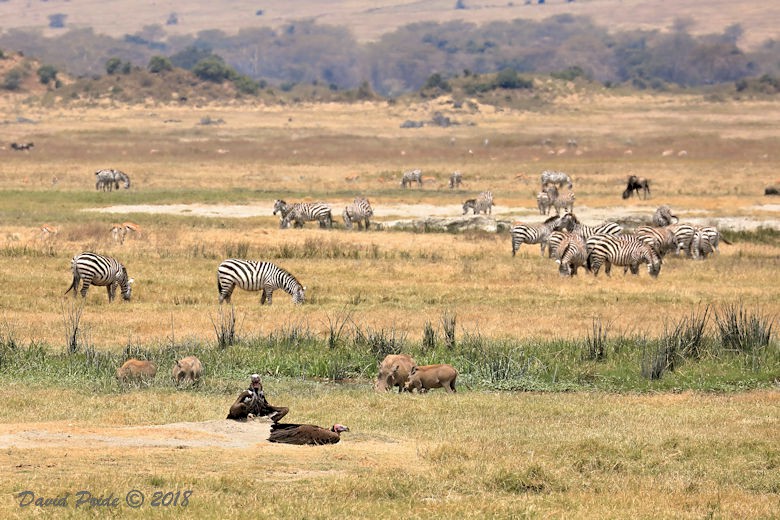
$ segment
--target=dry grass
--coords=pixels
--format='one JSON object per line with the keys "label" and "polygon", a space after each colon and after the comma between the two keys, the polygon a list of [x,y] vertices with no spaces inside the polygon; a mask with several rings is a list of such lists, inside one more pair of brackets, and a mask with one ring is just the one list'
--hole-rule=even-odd
{"label": "dry grass", "polygon": [[[308,304],[296,308],[282,292],[271,307],[260,307],[258,294],[238,292],[233,297],[243,334],[268,333],[290,323],[303,323],[325,338],[332,319],[349,310],[362,327],[394,328],[419,342],[427,321],[436,324],[445,312],[456,312],[458,335],[473,331],[491,337],[587,337],[595,316],[619,331],[661,334],[667,319],[675,321],[699,306],[743,301],[777,317],[780,293],[769,281],[776,279],[780,244],[749,242],[721,245],[722,255],[702,262],[670,258],[656,281],[646,276],[560,279],[553,263],[526,246],[512,259],[508,235],[448,234],[278,229],[278,220],[270,215],[248,219],[100,214],[82,209],[134,203],[268,204],[277,197],[345,202],[365,193],[376,207],[393,203],[451,205],[489,186],[502,206],[518,210],[509,217],[540,221],[534,210],[539,171],[551,167],[573,174],[579,203],[609,213],[626,204],[651,213],[659,203],[669,204],[684,218],[752,217],[776,223],[776,211],[760,193],[778,177],[777,103],[719,103],[696,97],[624,97],[590,93],[550,107],[549,112],[451,111],[466,126],[401,130],[398,124],[449,107],[441,100],[420,105],[281,107],[211,105],[192,112],[162,106],[45,110],[25,105],[6,107],[39,121],[36,126],[0,125],[0,141],[35,140],[31,154],[3,150],[0,263],[5,289],[0,295],[3,322],[23,344],[42,342],[55,350],[65,347],[61,295],[70,283],[69,258],[87,248],[121,257],[136,280],[133,302],[108,304],[103,288],[90,289],[81,320],[84,341],[99,350],[119,351],[127,345],[166,345],[188,337],[213,344],[217,300],[215,269],[220,260],[247,246],[249,257],[274,261],[292,271],[308,288]],[[729,395],[671,394],[635,396],[579,393],[559,394],[460,392],[454,400],[436,392],[426,396],[373,395],[367,385],[341,386],[286,381],[270,385],[271,402],[291,407],[290,419],[325,424],[337,419],[353,428],[340,445],[317,450],[259,444],[251,449],[102,447],[7,447],[2,450],[2,517],[29,515],[9,497],[25,488],[50,496],[82,489],[124,497],[128,490],[195,490],[188,512],[201,517],[247,515],[294,517],[518,517],[772,517],[777,512],[777,391]],[[157,387],[118,392],[15,383],[0,390],[0,440],[24,430],[46,429],[79,435],[93,430],[121,437],[112,427],[221,419],[242,381],[220,381],[212,389],[184,393]],[[445,188],[402,191],[396,186],[401,169],[418,167],[444,181],[453,169],[463,170],[467,188],[455,194]],[[115,166],[132,175],[133,188],[108,194],[94,192],[94,169]],[[628,172],[653,179],[653,198],[645,201],[619,199]],[[111,241],[109,229],[113,220],[137,221],[145,232],[120,246]],[[581,154],[550,155],[541,142],[547,136],[559,144],[577,137]],[[58,224],[62,231],[49,241],[39,240],[39,224]],[[227,121],[219,127],[197,125],[205,114]],[[164,515],[145,506],[137,515]]]}

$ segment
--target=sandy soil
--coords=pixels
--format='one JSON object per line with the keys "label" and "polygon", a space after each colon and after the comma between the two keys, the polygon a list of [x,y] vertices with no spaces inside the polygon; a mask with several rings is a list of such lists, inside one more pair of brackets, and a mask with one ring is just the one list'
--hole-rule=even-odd
{"label": "sandy soil", "polygon": [[50,423],[28,423],[0,424],[0,449],[17,448],[62,447],[158,447],[181,448],[209,447],[232,448],[247,448],[260,443],[268,443],[271,421],[265,418],[258,418],[244,422],[240,422],[225,419],[200,422],[187,422],[159,425],[124,427],[112,427],[96,426],[84,427],[62,422]]}
{"label": "sandy soil", "polygon": [[[220,218],[235,218],[266,217],[272,215],[274,201],[270,201],[249,205],[215,205],[193,204],[158,205],[126,205],[92,209],[87,211],[124,214],[131,213],[149,213]],[[698,214],[677,212],[683,221],[697,225],[714,225],[720,228],[735,231],[751,230],[761,227],[780,229],[780,220],[773,216],[764,218],[736,216],[737,213],[748,211],[780,212],[780,204],[765,204],[760,206],[738,207],[733,208],[734,216],[713,216],[702,212]],[[429,217],[458,217],[462,215],[462,207],[457,205],[399,204],[382,204],[374,208],[376,220],[391,219],[417,219]],[[586,223],[598,223],[609,219],[642,221],[649,218],[647,208],[622,206],[595,208],[579,205],[574,209],[580,220]],[[537,211],[524,207],[510,207],[497,205],[493,209],[493,216],[498,219],[535,221],[541,218]],[[339,212],[334,210],[334,217],[339,220]]]}

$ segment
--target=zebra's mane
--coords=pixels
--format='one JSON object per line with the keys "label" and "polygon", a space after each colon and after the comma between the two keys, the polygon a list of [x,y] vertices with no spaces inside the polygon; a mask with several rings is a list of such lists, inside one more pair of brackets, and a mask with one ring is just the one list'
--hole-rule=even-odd
{"label": "zebra's mane", "polygon": [[580,224],[580,222],[579,220],[573,212],[568,212],[570,213],[566,213],[561,219],[569,217],[575,224]]}
{"label": "zebra's mane", "polygon": [[560,217],[556,215],[548,218],[544,221],[544,224],[549,224],[553,222],[554,222],[560,218]]}

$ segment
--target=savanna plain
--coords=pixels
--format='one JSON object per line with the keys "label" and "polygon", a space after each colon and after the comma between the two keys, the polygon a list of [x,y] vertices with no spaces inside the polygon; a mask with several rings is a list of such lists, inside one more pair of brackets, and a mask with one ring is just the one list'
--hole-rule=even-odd
{"label": "savanna plain", "polygon": [[[780,104],[775,100],[736,101],[704,94],[647,94],[581,90],[562,83],[554,99],[526,111],[439,99],[344,104],[111,105],[45,107],[19,99],[5,99],[0,134],[0,242],[0,378],[0,513],[4,518],[33,516],[369,518],[777,518],[780,514],[780,356],[775,328],[780,304],[777,199],[764,195],[764,187],[780,185]],[[561,277],[554,262],[527,244],[513,258],[507,229],[436,232],[424,226],[428,215],[460,217],[463,200],[492,189],[496,201],[491,220],[542,223],[536,204],[540,172],[547,169],[566,171],[574,181],[575,211],[587,225],[614,218],[627,228],[648,222],[658,205],[668,204],[683,222],[717,225],[728,242],[704,261],[668,255],[656,280],[646,273]],[[289,422],[349,425],[339,444],[320,448],[268,444],[266,424],[228,424],[223,417],[253,371],[262,374],[270,403],[290,407]],[[235,290],[231,304],[218,305],[216,267],[229,256],[271,261],[293,273],[306,287],[306,302],[298,307],[280,290],[270,305],[260,306],[259,294]],[[458,394],[375,393],[371,385],[383,355],[402,350],[422,364],[451,363],[460,371]],[[84,300],[63,294],[71,282],[70,259],[88,249],[120,258],[134,279],[133,300],[108,302],[104,288],[92,287]],[[335,228],[280,229],[273,200],[328,202],[333,208]],[[160,367],[152,383],[120,386],[113,371],[128,357],[148,358]],[[368,231],[344,230],[340,211],[359,194],[371,200],[375,225]],[[201,384],[176,388],[169,376],[173,361],[192,353],[205,363]],[[131,176],[131,188],[96,192],[94,171],[116,167]],[[621,199],[628,175],[650,178],[651,197]],[[120,245],[110,234],[112,222],[134,221],[142,230]],[[400,188],[401,172],[415,167],[424,171],[424,187]],[[66,498],[67,506],[22,506],[28,490],[37,498]],[[455,124],[401,129],[403,121],[431,120],[437,113]],[[81,490],[115,504],[76,505]],[[454,169],[463,172],[464,185],[451,191],[446,182]],[[146,494],[141,507],[129,506],[131,489]],[[35,142],[30,151],[12,151],[10,142]],[[40,232],[44,223],[58,229],[55,235]]]}

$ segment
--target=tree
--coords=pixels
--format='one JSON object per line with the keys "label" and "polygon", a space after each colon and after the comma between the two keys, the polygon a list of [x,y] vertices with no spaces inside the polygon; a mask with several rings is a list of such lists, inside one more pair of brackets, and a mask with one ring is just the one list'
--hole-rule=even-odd
{"label": "tree", "polygon": [[116,73],[120,68],[122,64],[121,60],[115,57],[110,59],[106,63],[106,72],[108,75],[112,75]]}
{"label": "tree", "polygon": [[221,84],[224,80],[233,78],[237,75],[236,71],[226,64],[222,58],[216,55],[212,55],[199,61],[192,70],[195,75],[201,79],[206,81],[210,81]]}
{"label": "tree", "polygon": [[173,66],[170,60],[166,57],[157,55],[151,58],[147,67],[148,70],[153,73],[159,73],[172,70]]}

